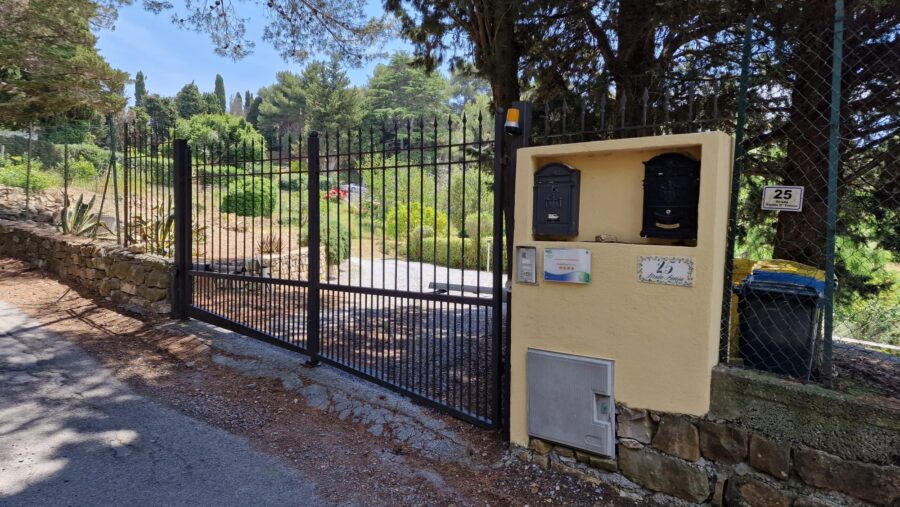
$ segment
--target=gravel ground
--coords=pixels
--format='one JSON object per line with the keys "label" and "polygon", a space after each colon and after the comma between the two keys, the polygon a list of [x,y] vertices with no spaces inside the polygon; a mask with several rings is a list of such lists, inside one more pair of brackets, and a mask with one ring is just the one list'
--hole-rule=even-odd
{"label": "gravel ground", "polygon": [[311,479],[316,493],[324,503],[374,505],[637,505],[632,501],[618,497],[611,489],[586,483],[512,459],[504,449],[495,433],[480,430],[446,416],[434,415],[464,440],[470,459],[454,461],[432,459],[411,446],[399,444],[386,436],[374,436],[364,425],[341,419],[338,415],[311,407],[280,380],[253,376],[211,360],[208,354],[182,354],[166,344],[173,342],[192,351],[189,335],[182,335],[165,322],[140,319],[117,312],[14,260],[0,260],[0,299],[11,303],[88,353],[134,391],[190,417],[247,439],[252,448],[275,457]]}
{"label": "gravel ground", "polygon": [[268,455],[251,449],[246,440],[205,424],[137,394],[111,376],[105,368],[79,348],[24,315],[12,305],[0,301],[0,483],[0,504],[21,506],[68,505],[192,506],[199,505],[237,505],[252,497],[260,504],[276,506],[319,505],[325,503],[315,495],[312,482],[301,472]]}
{"label": "gravel ground", "polygon": [[[493,284],[492,272],[488,271],[481,271],[470,269],[463,270],[421,262],[387,258],[362,259],[357,257],[352,257],[340,265],[339,273],[332,276],[331,283],[364,287],[379,288],[417,292],[434,292],[428,285],[432,283],[456,285],[466,285],[486,288],[488,292],[482,296],[490,297],[490,291]],[[507,278],[504,274],[503,284]],[[473,293],[466,293],[468,297]]]}

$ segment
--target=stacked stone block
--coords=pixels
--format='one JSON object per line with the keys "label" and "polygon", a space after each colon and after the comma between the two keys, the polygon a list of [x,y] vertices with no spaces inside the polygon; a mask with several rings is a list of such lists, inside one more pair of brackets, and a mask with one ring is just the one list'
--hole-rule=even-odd
{"label": "stacked stone block", "polygon": [[0,255],[20,259],[57,275],[63,279],[108,298],[114,303],[136,312],[166,315],[170,313],[169,291],[174,270],[172,261],[164,258],[141,253],[117,246],[115,242],[63,235],[51,226],[30,222],[17,222],[0,220]]}
{"label": "stacked stone block", "polygon": [[[606,458],[534,438],[527,449],[518,449],[518,456],[539,466],[577,476],[592,483],[613,485],[624,495],[669,505],[764,506],[804,507],[821,506],[900,506],[900,447],[894,444],[900,440],[900,407],[891,399],[858,399],[851,396],[830,393],[825,396],[847,397],[843,404],[872,404],[881,416],[876,420],[859,420],[853,433],[834,435],[829,447],[843,450],[842,456],[806,445],[820,437],[804,435],[811,428],[834,415],[816,412],[818,403],[796,403],[779,413],[781,427],[777,428],[771,420],[765,428],[780,436],[775,438],[755,428],[712,415],[701,418],[632,408],[617,403],[617,459]],[[783,381],[777,386],[771,384],[771,379],[753,380],[767,384],[766,391],[747,388],[746,392],[768,392],[771,399],[792,399],[787,393],[804,392],[809,386]],[[732,374],[720,368],[713,380],[730,389],[735,382],[746,384],[748,376],[741,371]],[[744,412],[757,412],[764,404],[735,396],[729,405],[741,404]],[[862,455],[855,439],[862,442],[885,441],[887,446]]]}

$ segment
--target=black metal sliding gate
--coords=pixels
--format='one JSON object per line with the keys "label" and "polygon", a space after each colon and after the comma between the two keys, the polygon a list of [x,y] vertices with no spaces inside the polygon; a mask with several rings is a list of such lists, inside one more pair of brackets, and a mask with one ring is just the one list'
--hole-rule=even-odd
{"label": "black metal sliding gate", "polygon": [[[492,123],[478,120],[409,121],[359,130],[311,134],[302,143],[287,136],[279,140],[203,145],[176,139],[172,144],[172,173],[168,178],[174,191],[175,252],[177,269],[175,312],[308,354],[310,363],[326,362],[480,426],[500,427],[503,296],[505,260],[502,220],[502,184],[499,166],[502,138],[493,139],[499,116]],[[144,177],[133,153],[130,178],[131,185],[161,185]],[[126,152],[141,152],[135,145]]]}

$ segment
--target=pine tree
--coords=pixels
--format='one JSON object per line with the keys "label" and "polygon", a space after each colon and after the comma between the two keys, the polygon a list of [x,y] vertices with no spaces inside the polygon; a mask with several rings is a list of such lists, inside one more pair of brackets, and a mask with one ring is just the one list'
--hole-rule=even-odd
{"label": "pine tree", "polygon": [[243,106],[245,113],[248,111],[253,100],[252,93],[248,90],[246,90],[244,96],[244,101]]}
{"label": "pine tree", "polygon": [[224,114],[226,110],[227,104],[227,98],[225,90],[224,81],[221,75],[217,73],[215,80],[215,91],[214,91],[219,107],[219,111],[217,112]]}
{"label": "pine tree", "polygon": [[147,93],[145,80],[145,76],[142,71],[138,71],[135,77],[135,81],[134,102],[135,107],[143,107],[144,103],[144,98],[146,97]]}

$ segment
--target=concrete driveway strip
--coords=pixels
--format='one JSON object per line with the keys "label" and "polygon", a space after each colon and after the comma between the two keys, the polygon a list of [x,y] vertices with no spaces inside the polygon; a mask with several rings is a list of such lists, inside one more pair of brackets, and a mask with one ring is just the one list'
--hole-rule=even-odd
{"label": "concrete driveway strip", "polygon": [[88,354],[59,336],[45,330],[11,306],[0,302],[0,506],[60,505],[69,506],[120,505],[135,506],[325,505],[316,495],[312,481],[272,457],[251,449],[246,441],[174,411],[137,394],[116,379]]}

